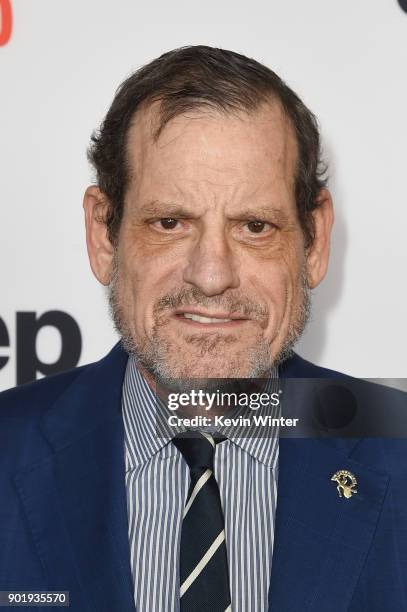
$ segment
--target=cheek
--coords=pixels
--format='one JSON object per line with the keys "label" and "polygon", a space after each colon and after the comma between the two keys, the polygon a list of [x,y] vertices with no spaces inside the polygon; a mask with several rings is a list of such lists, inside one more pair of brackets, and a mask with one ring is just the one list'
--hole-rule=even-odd
{"label": "cheek", "polygon": [[249,287],[253,297],[256,296],[259,302],[266,304],[270,313],[264,333],[269,339],[274,338],[280,331],[284,331],[291,321],[301,293],[300,289],[301,285],[301,262],[294,259],[282,256],[277,260],[269,261],[261,274],[253,274],[250,278]]}
{"label": "cheek", "polygon": [[122,250],[121,257],[119,292],[121,303],[127,317],[133,326],[140,333],[151,330],[155,322],[154,315],[154,307],[159,299],[166,294],[173,292],[175,287],[179,287],[182,281],[182,267],[178,258],[167,256],[152,256],[140,250],[132,250],[128,251]]}

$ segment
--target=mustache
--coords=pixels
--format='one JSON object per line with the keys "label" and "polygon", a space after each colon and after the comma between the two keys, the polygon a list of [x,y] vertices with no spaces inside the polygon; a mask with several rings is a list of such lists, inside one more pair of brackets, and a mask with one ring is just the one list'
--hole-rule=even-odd
{"label": "mustache", "polygon": [[201,306],[209,309],[213,306],[219,307],[223,310],[235,315],[239,315],[243,317],[252,318],[261,320],[266,318],[270,312],[267,306],[256,303],[245,296],[237,292],[210,297],[207,296],[196,287],[183,288],[175,292],[169,293],[161,297],[157,302],[154,308],[154,313],[157,315],[161,314],[167,310],[177,309],[187,306]]}

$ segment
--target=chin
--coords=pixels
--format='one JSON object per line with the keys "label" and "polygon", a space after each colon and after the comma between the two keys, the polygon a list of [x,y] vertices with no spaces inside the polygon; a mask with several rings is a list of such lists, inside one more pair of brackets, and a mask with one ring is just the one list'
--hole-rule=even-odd
{"label": "chin", "polygon": [[178,377],[182,378],[246,378],[249,374],[249,367],[242,364],[238,365],[230,364],[219,364],[213,361],[209,364],[202,363],[191,367],[191,364],[186,364],[181,368],[177,370],[184,374]]}
{"label": "chin", "polygon": [[171,377],[180,379],[191,378],[254,378],[261,377],[272,367],[272,361],[269,349],[261,351],[258,347],[251,346],[238,350],[234,347],[221,347],[217,350],[205,355],[198,355],[196,351],[191,352],[186,349],[178,354],[178,359],[171,359],[168,353],[161,363],[160,372],[167,378]]}

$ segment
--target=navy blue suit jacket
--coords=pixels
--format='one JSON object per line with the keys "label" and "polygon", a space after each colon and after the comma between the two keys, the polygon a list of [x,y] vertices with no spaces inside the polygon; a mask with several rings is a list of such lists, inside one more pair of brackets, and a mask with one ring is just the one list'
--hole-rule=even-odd
{"label": "navy blue suit jacket", "polygon": [[[70,590],[71,612],[135,612],[129,552],[121,408],[121,392],[127,357],[118,344],[104,360],[0,394],[0,590]],[[407,610],[407,445],[405,440],[371,439],[281,439],[276,524],[268,612],[399,612]],[[336,375],[295,356],[283,366],[283,377],[327,377]],[[330,478],[337,469],[346,469],[358,476],[358,493],[349,500],[340,499]],[[58,609],[33,607],[35,611]]]}

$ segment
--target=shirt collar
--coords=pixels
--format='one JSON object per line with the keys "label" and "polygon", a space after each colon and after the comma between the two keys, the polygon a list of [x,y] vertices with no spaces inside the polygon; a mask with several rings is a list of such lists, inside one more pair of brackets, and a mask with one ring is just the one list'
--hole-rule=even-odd
{"label": "shirt collar", "polygon": [[[135,356],[129,356],[123,384],[123,393],[122,400],[127,460],[130,469],[147,462],[154,455],[163,448],[167,447],[166,452],[169,456],[176,453],[176,448],[168,444],[176,434],[185,431],[184,427],[169,426],[167,418],[170,414],[169,410],[153,391],[140,371]],[[249,437],[239,437],[239,428],[228,426],[222,426],[218,431],[257,460],[270,467],[275,468],[278,456],[278,430],[273,428],[273,435],[262,436],[260,428]],[[278,369],[274,368],[264,390],[270,393],[278,391]],[[270,413],[269,407],[261,407],[255,412],[260,415]]]}

